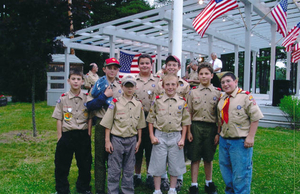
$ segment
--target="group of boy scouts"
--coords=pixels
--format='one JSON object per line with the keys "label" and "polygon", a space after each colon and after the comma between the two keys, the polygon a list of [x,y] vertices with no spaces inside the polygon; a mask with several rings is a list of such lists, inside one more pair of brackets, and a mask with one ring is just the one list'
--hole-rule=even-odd
{"label": "group of boy scouts", "polygon": [[[91,166],[92,162],[91,147],[92,120],[96,120],[94,136],[95,140],[95,187],[96,193],[102,194],[106,193],[106,182],[108,194],[134,194],[134,188],[142,185],[141,169],[143,158],[145,152],[147,174],[146,185],[154,190],[153,194],[161,194],[164,190],[171,194],[175,194],[180,191],[183,184],[183,175],[186,171],[185,156],[191,161],[191,185],[188,193],[199,194],[198,179],[199,165],[202,159],[204,163],[205,179],[205,192],[211,194],[217,194],[217,189],[212,179],[213,161],[216,148],[219,143],[219,161],[221,173],[226,186],[225,194],[249,194],[252,176],[252,157],[255,134],[258,126],[258,122],[263,116],[252,95],[248,92],[238,88],[238,80],[233,73],[225,73],[220,80],[222,89],[212,86],[211,81],[214,75],[214,70],[211,64],[207,62],[191,64],[192,69],[199,75],[186,81],[176,75],[181,67],[180,59],[173,55],[167,56],[163,77],[151,74],[153,64],[151,56],[147,54],[141,54],[138,59],[138,64],[140,71],[137,76],[127,75],[120,80],[117,76],[120,66],[118,59],[110,58],[105,60],[103,68],[107,85],[103,84],[104,89],[96,96],[91,95],[92,91],[101,87],[92,87],[99,78],[97,74],[98,66],[94,63],[90,65],[90,70],[85,79],[85,85],[90,93],[83,93],[81,87],[84,83],[83,74],[78,71],[70,71],[68,82],[72,88],[58,99],[52,118],[57,119],[57,129],[58,139],[55,156],[55,170],[56,190],[58,194],[70,194],[68,176],[73,156],[75,154],[79,174],[76,184],[77,193],[91,194]],[[189,81],[195,85],[190,89]],[[112,102],[107,100],[113,97]]]}

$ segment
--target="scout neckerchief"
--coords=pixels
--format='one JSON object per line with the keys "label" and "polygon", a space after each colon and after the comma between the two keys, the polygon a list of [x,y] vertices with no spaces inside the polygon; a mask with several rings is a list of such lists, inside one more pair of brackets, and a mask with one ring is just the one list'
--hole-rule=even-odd
{"label": "scout neckerchief", "polygon": [[[233,97],[230,95],[228,96],[227,96],[225,100],[221,111],[222,117],[222,124],[223,124],[225,120],[226,124],[228,124],[229,116],[228,112],[229,108],[230,101],[230,97]],[[237,93],[238,95],[241,91],[242,93],[242,89],[239,89]]]}

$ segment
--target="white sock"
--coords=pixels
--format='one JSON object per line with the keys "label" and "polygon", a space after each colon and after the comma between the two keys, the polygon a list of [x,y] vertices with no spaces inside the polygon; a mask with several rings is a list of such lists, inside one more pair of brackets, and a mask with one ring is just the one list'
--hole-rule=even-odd
{"label": "white sock", "polygon": [[211,181],[213,180],[205,180],[206,187],[207,186],[209,186],[209,183],[213,182]]}
{"label": "white sock", "polygon": [[154,194],[155,193],[161,193],[161,190],[155,190]]}
{"label": "white sock", "polygon": [[165,178],[168,179],[167,172],[161,176],[161,178]]}
{"label": "white sock", "polygon": [[191,183],[191,186],[196,186],[198,189],[198,183]]}
{"label": "white sock", "polygon": [[169,191],[176,191],[175,188],[170,188]]}
{"label": "white sock", "polygon": [[137,178],[141,179],[141,174],[134,174],[138,177]]}
{"label": "white sock", "polygon": [[183,182],[183,175],[180,175],[176,178],[182,180]]}

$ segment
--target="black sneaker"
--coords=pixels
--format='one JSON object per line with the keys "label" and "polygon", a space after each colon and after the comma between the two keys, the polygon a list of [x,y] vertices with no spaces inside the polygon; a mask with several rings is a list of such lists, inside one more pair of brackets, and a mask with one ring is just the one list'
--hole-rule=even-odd
{"label": "black sneaker", "polygon": [[134,187],[138,187],[139,186],[142,184],[142,181],[140,177],[139,179],[137,175],[134,175],[133,179],[134,181]]}
{"label": "black sneaker", "polygon": [[205,192],[209,194],[217,194],[217,189],[215,185],[214,186],[214,182],[209,183],[209,186],[207,186],[205,184]]}
{"label": "black sneaker", "polygon": [[199,190],[198,187],[194,186],[191,186],[189,189],[190,194],[199,194]]}
{"label": "black sneaker", "polygon": [[164,191],[168,191],[170,187],[170,184],[168,178],[161,178],[161,190]]}
{"label": "black sneaker", "polygon": [[153,190],[154,188],[154,181],[152,176],[148,176],[146,180],[146,185],[149,189]]}
{"label": "black sneaker", "polygon": [[176,191],[179,192],[181,189],[183,185],[183,181],[181,179],[177,179],[176,187]]}

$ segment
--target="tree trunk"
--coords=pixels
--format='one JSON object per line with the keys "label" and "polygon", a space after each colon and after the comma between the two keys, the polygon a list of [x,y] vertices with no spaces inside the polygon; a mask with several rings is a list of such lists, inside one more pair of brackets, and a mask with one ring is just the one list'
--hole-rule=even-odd
{"label": "tree trunk", "polygon": [[32,116],[33,132],[33,137],[36,137],[37,135],[36,125],[35,116],[35,70],[33,70],[32,79],[32,87],[31,91],[32,95]]}

